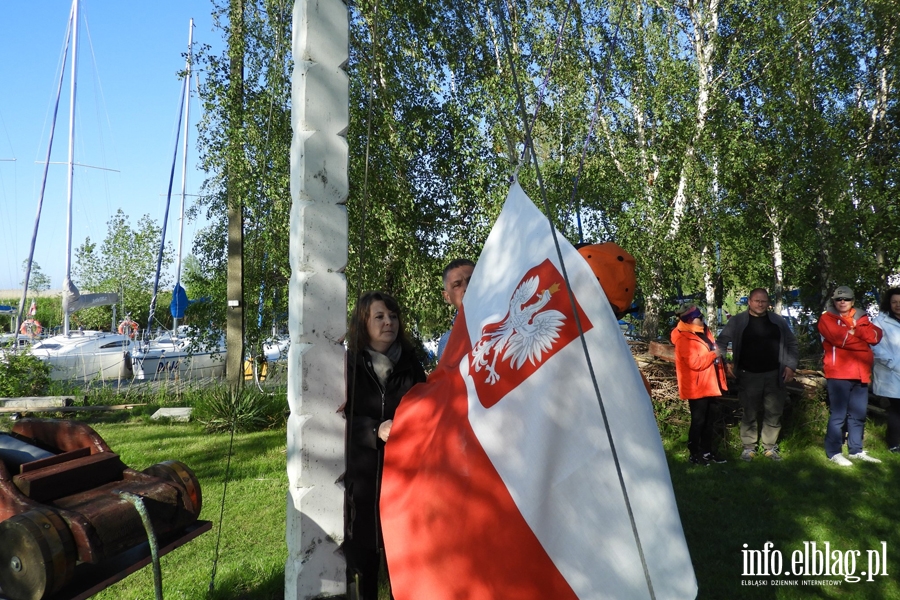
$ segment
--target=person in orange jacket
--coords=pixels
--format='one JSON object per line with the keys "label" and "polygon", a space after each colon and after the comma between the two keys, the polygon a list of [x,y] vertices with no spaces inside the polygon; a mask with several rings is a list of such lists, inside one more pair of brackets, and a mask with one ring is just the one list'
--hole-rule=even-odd
{"label": "person in orange jacket", "polygon": [[826,454],[829,460],[840,466],[851,466],[852,462],[843,456],[843,427],[847,428],[849,459],[879,463],[879,459],[869,456],[863,449],[863,439],[868,401],[868,385],[874,360],[872,347],[884,337],[882,330],[870,322],[865,312],[854,307],[854,291],[847,286],[838,286],[818,322],[824,350],[824,366],[829,400],[830,414],[824,442]]}
{"label": "person in orange jacket", "polygon": [[691,420],[688,437],[688,445],[691,463],[706,466],[713,462],[722,463],[727,462],[712,451],[713,426],[711,408],[715,397],[719,397],[727,389],[726,376],[721,352],[717,346],[711,333],[703,320],[701,311],[692,303],[677,311],[680,320],[669,336],[675,348],[675,361],[677,382],[680,398],[689,401]]}

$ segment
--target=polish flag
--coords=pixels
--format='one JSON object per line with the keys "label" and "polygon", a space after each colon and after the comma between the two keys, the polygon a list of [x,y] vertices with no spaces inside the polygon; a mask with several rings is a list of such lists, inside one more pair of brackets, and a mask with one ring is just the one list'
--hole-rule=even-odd
{"label": "polish flag", "polygon": [[34,317],[36,313],[36,304],[34,299],[33,299],[30,306],[28,314],[30,315],[28,316]]}
{"label": "polish flag", "polygon": [[[567,241],[559,240],[574,300],[574,309],[546,219],[515,183],[485,246],[439,365],[426,382],[413,388],[400,403],[386,448],[380,504],[384,540],[394,597],[398,600],[555,600],[615,598],[696,598],[697,586],[676,504],[666,460],[649,397],[604,293],[586,262]],[[579,322],[594,372],[592,379],[579,333]],[[606,413],[601,411],[594,378]]]}

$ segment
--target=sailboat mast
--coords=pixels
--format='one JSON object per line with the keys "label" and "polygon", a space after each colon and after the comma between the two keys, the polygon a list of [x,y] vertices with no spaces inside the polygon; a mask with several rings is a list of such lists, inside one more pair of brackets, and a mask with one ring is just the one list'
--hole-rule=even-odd
{"label": "sailboat mast", "polygon": [[[190,106],[190,86],[192,62],[192,35],[195,22],[190,18],[189,27],[189,33],[188,50],[186,62],[184,121],[183,125],[182,174],[179,238],[176,272],[176,288],[180,285],[181,281],[182,254],[183,242],[186,190],[187,155]],[[177,331],[178,318],[176,315],[173,319],[173,330]]]}
{"label": "sailboat mast", "polygon": [[50,130],[50,134],[44,167],[37,209],[29,251],[23,288],[16,320],[14,331],[18,331],[20,325],[24,320],[25,306],[33,262],[36,240],[38,233],[49,168],[56,128],[59,105],[63,86],[66,62],[68,55],[71,30],[73,23],[73,15],[70,11],[57,87],[56,100],[54,106]]}
{"label": "sailboat mast", "polygon": [[[65,265],[65,281],[69,283],[71,276],[72,232],[73,198],[74,161],[74,139],[77,69],[78,12],[79,0],[73,0],[72,16],[73,20],[72,33],[72,55],[71,68],[69,126],[68,149],[67,205],[67,224],[66,237],[67,249]],[[64,310],[64,326],[63,331],[64,335],[68,335],[70,327],[68,310]]]}

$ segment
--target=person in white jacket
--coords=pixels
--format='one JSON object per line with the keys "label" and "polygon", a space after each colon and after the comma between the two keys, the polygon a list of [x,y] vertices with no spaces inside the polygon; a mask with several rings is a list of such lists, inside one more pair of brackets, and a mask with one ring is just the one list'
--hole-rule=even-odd
{"label": "person in white jacket", "polygon": [[900,452],[900,288],[891,288],[884,294],[879,314],[873,322],[883,330],[884,338],[874,346],[873,391],[875,395],[887,398],[889,402],[887,425],[887,443],[890,451],[896,453]]}

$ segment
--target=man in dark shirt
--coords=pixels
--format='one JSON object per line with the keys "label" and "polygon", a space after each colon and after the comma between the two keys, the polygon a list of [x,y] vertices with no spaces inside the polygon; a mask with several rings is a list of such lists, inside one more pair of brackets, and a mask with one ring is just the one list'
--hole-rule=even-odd
{"label": "man in dark shirt", "polygon": [[[750,293],[748,300],[748,310],[733,317],[728,321],[717,339],[717,344],[724,352],[732,344],[734,371],[738,383],[739,397],[743,411],[740,432],[743,448],[741,459],[751,461],[757,454],[757,443],[761,442],[764,456],[776,461],[782,460],[776,444],[781,427],[781,418],[787,394],[785,385],[792,380],[798,363],[799,353],[798,344],[785,319],[769,310],[769,299],[767,289],[757,288]],[[757,422],[757,414],[763,411],[763,421],[761,436]]]}

